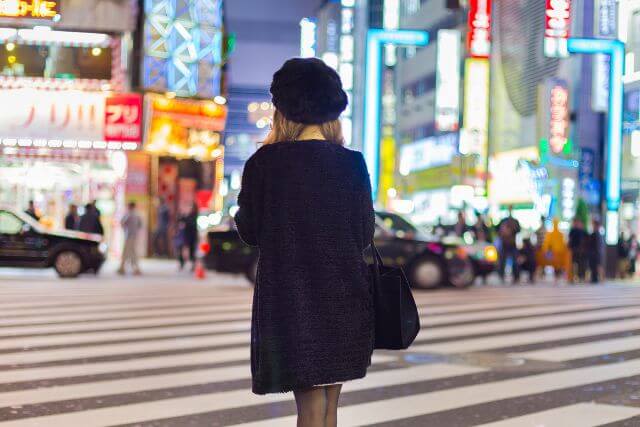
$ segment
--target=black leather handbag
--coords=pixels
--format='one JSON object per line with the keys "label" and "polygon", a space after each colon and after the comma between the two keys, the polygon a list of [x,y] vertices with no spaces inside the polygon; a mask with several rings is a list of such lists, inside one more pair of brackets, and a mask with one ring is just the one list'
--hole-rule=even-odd
{"label": "black leather handbag", "polygon": [[420,329],[420,320],[416,304],[411,291],[409,283],[402,269],[385,266],[381,257],[373,241],[371,247],[373,254],[373,263],[370,267],[371,271],[375,317],[375,349],[400,350],[407,349],[414,341]]}

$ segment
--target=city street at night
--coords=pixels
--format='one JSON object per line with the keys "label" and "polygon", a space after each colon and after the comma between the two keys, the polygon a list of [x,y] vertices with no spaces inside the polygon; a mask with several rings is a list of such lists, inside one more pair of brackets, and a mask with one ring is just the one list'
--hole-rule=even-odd
{"label": "city street at night", "polygon": [[640,427],[640,0],[0,0],[0,427],[477,427]]}
{"label": "city street at night", "polygon": [[[145,276],[120,278],[107,265],[104,274],[63,281],[46,271],[0,270],[0,365],[0,426],[90,427],[95,426],[290,426],[295,424],[295,406],[292,394],[276,394],[265,397],[250,394],[249,336],[252,289],[240,276],[208,275],[203,281],[176,271],[174,263],[143,262]],[[345,384],[339,412],[339,425],[432,426],[603,426],[638,426],[640,417],[640,289],[627,283],[570,286],[547,283],[533,286],[505,286],[494,284],[466,289],[415,293],[424,328],[408,352],[375,352],[367,378]]]}

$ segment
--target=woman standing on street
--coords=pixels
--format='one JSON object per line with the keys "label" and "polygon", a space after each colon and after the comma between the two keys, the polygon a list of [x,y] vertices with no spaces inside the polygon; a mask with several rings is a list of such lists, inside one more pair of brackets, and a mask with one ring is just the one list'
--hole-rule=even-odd
{"label": "woman standing on street", "polygon": [[272,130],[262,147],[246,163],[238,203],[240,208],[235,218],[240,235],[246,243],[259,247],[260,255],[253,307],[251,359],[254,393],[261,394],[293,391],[298,409],[298,427],[337,426],[337,406],[342,383],[364,377],[370,364],[373,347],[373,305],[367,268],[362,253],[372,240],[375,223],[370,183],[366,165],[361,153],[346,149],[338,117],[347,106],[347,97],[336,72],[319,60],[295,58],[288,61],[275,73],[271,89],[275,111]]}

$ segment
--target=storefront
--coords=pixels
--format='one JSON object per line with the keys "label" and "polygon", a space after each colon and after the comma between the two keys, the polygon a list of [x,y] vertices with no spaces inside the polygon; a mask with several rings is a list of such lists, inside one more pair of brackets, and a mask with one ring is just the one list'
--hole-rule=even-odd
{"label": "storefront", "polygon": [[630,88],[627,92],[625,97],[624,124],[624,137],[622,173],[622,189],[621,230],[628,235],[634,234],[640,236],[640,81],[638,81],[635,88]]}
{"label": "storefront", "polygon": [[141,97],[136,94],[115,94],[74,90],[48,91],[35,89],[21,88],[17,89],[0,89],[0,202],[21,209],[26,207],[29,200],[33,200],[46,225],[53,229],[62,228],[70,204],[82,206],[95,200],[101,213],[107,243],[115,250],[119,245],[120,238],[116,219],[122,214],[125,203],[128,164],[127,153],[139,149],[141,137]]}
{"label": "storefront", "polygon": [[[222,182],[224,175],[224,147],[221,142],[221,133],[224,129],[227,111],[226,107],[213,101],[173,98],[157,94],[146,94],[145,99],[145,133],[144,151],[151,155],[151,170],[150,185],[153,196],[163,199],[169,207],[171,220],[169,235],[175,233],[175,224],[180,215],[186,215],[196,205],[198,210],[200,228],[206,228],[219,216],[223,206]],[[153,231],[157,220],[153,211],[150,216]]]}
{"label": "storefront", "polygon": [[90,1],[66,0],[52,1],[24,0],[1,2],[0,13],[0,201],[24,210],[29,200],[33,200],[47,227],[61,228],[70,204],[80,205],[80,214],[85,204],[95,201],[101,213],[101,220],[111,252],[116,256],[121,246],[122,234],[118,226],[125,206],[134,173],[129,175],[130,156],[141,148],[142,127],[142,97],[131,92],[129,70],[132,45],[131,33],[136,29],[137,9],[135,0],[118,1],[100,0]]}

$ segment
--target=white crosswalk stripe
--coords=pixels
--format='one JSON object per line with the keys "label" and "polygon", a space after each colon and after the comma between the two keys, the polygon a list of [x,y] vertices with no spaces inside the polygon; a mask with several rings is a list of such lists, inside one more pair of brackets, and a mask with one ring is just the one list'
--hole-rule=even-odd
{"label": "white crosswalk stripe", "polygon": [[[251,291],[246,289],[163,285],[162,292],[151,285],[102,287],[80,283],[53,290],[44,284],[24,289],[24,284],[0,283],[0,427],[33,427],[180,426],[241,425],[247,427],[294,426],[295,412],[291,394],[256,396],[250,392],[249,342]],[[412,348],[402,352],[375,352],[371,369],[366,378],[344,385],[339,426],[351,426],[375,424],[416,426],[433,425],[480,425],[497,427],[558,426],[596,426],[640,418],[640,407],[625,405],[627,390],[636,392],[640,377],[640,291],[631,287],[604,286],[600,287],[559,287],[475,288],[467,291],[416,293],[423,328]]]}

